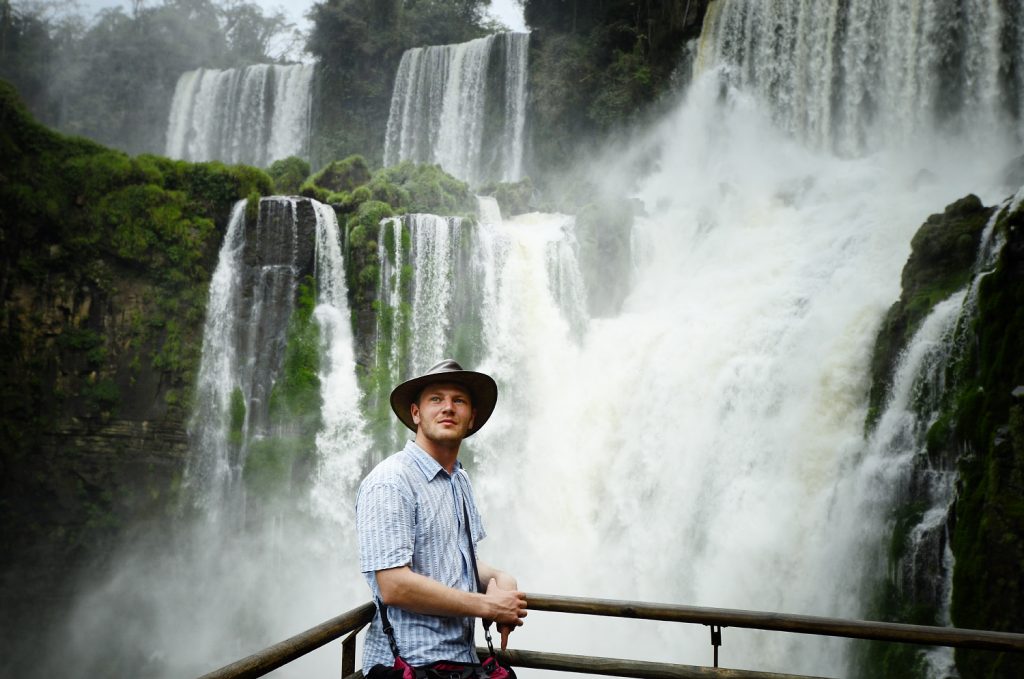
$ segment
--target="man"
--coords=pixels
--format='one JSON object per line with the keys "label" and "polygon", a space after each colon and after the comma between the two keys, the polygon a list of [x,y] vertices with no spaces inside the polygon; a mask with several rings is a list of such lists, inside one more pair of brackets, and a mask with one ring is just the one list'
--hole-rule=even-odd
{"label": "man", "polygon": [[[457,458],[462,440],[478,431],[492,414],[497,398],[497,386],[489,375],[464,369],[450,358],[435,365],[425,374],[398,385],[391,394],[391,406],[398,418],[417,435],[403,449],[381,462],[362,482],[357,498],[356,515],[360,549],[360,566],[378,604],[383,603],[403,660],[416,667],[439,661],[477,663],[473,632],[475,617],[497,622],[502,650],[506,647],[509,633],[526,617],[526,600],[513,577],[477,558],[476,565],[484,591],[479,593],[472,561],[476,542],[486,537],[467,475]],[[364,644],[363,671],[367,677],[378,664],[375,676],[392,667],[395,659],[377,612]],[[470,529],[474,545],[469,542]]]}

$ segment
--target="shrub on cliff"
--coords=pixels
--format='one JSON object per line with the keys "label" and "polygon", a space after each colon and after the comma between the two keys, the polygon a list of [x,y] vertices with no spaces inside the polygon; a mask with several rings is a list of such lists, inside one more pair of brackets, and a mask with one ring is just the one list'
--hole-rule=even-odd
{"label": "shrub on cliff", "polygon": [[285,159],[278,160],[271,164],[267,171],[274,183],[274,193],[278,195],[289,195],[298,194],[301,186],[310,173],[310,167],[309,163],[298,157],[293,156]]}

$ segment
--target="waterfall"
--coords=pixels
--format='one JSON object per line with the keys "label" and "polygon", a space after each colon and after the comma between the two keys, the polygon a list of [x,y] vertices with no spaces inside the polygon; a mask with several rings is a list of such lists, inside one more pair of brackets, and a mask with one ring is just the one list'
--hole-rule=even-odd
{"label": "waterfall", "polygon": [[330,206],[314,202],[316,214],[316,275],[318,295],[315,317],[320,329],[322,426],[316,437],[319,468],[312,492],[312,500],[317,512],[331,519],[333,524],[347,526],[351,520],[350,506],[340,500],[354,496],[354,488],[361,479],[362,463],[370,448],[370,440],[365,431],[365,418],[362,412],[361,391],[355,375],[354,345],[347,296],[340,232],[335,213]]}
{"label": "waterfall", "polygon": [[422,163],[439,163],[447,172],[475,186],[490,181],[516,181],[522,177],[526,100],[527,57],[529,35],[525,33],[502,33],[459,44],[409,49],[403,55],[396,75],[385,139],[384,164],[388,166],[407,160]]}
{"label": "waterfall", "polygon": [[203,407],[195,409],[189,427],[192,448],[203,453],[192,457],[185,475],[192,485],[202,489],[200,493],[210,507],[218,507],[224,504],[224,494],[237,475],[232,470],[238,466],[229,444],[230,412],[232,389],[239,381],[234,349],[237,335],[237,307],[244,241],[245,200],[235,203],[211,282],[203,335],[202,359],[197,380],[196,399]]}
{"label": "waterfall", "polygon": [[[412,214],[384,220],[378,246],[382,273],[378,290],[377,367],[385,377],[384,384],[391,385],[423,372],[443,357],[456,356],[468,365],[481,361],[512,306],[538,304],[527,291],[543,297],[543,305],[553,324],[579,330],[585,322],[585,299],[582,280],[576,260],[573,218],[563,215],[524,215],[505,223],[493,198],[479,197],[481,220],[473,226],[458,218],[424,214]],[[393,447],[409,434],[386,410]],[[524,267],[523,280],[511,281],[508,276]]]}
{"label": "waterfall", "polygon": [[824,3],[803,1],[778,3],[719,0],[708,7],[693,73],[698,74],[725,63],[727,81],[759,96],[770,105],[780,126],[818,145],[849,154],[901,143],[934,129],[964,130],[979,136],[996,129],[1018,141],[1024,132],[1024,100],[1019,71],[1024,59],[1024,41],[1012,32],[1020,30],[1020,5],[983,0],[952,0],[893,2],[866,0]]}
{"label": "waterfall", "polygon": [[[243,494],[239,484],[251,441],[275,435],[270,416],[271,395],[286,352],[288,326],[295,306],[297,286],[302,277],[314,273],[314,260],[322,273],[319,294],[327,309],[344,308],[344,273],[337,263],[340,256],[337,225],[330,210],[313,201],[287,198],[261,198],[256,221],[245,219],[245,200],[235,205],[211,284],[193,417],[190,426],[192,456],[185,478],[196,502],[213,515],[241,507]],[[340,332],[329,327],[324,336],[331,339]],[[328,378],[334,373],[328,360]]]}
{"label": "waterfall", "polygon": [[262,166],[289,156],[307,157],[310,122],[311,83],[315,67],[302,64],[287,66],[261,64],[234,69],[198,69],[182,74],[177,83],[168,120],[166,154],[171,157],[194,161],[219,160],[228,163],[241,163]]}
{"label": "waterfall", "polygon": [[[639,182],[640,217],[634,228],[636,266],[631,291],[617,317],[591,319],[580,343],[550,319],[536,287],[519,278],[485,321],[485,358],[479,365],[498,377],[502,397],[491,421],[471,443],[490,536],[481,554],[508,567],[529,590],[855,618],[864,616],[900,475],[879,476],[879,466],[907,469],[908,456],[882,460],[863,436],[871,350],[884,312],[897,297],[911,237],[930,212],[971,190],[999,192],[977,169],[992,159],[937,158],[927,166],[935,177],[920,182],[920,161],[892,152],[846,158],[810,148],[780,127],[757,92],[722,88],[719,69],[698,75],[684,100],[641,146],[662,149],[656,171]],[[607,623],[595,636],[592,622],[537,617],[517,633],[519,647],[703,664],[711,658],[705,630],[664,628],[643,635],[630,624]],[[849,646],[846,642],[727,629],[722,657],[729,667],[828,675],[848,673]],[[517,273],[507,261],[494,272],[500,284]]]}

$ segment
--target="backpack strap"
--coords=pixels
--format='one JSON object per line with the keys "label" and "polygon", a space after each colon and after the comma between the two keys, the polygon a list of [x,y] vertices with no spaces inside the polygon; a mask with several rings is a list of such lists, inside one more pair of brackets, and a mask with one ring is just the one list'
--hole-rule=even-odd
{"label": "backpack strap", "polygon": [[376,598],[375,602],[380,613],[382,624],[382,629],[388,640],[392,653],[396,659],[400,658],[400,654],[393,627],[390,622],[387,613],[387,607],[380,598]]}
{"label": "backpack strap", "polygon": [[[480,579],[470,521],[467,505],[464,494],[463,499],[464,521],[467,536],[468,536],[472,567],[477,591],[481,593],[487,591]],[[482,619],[482,623],[484,628],[486,642],[491,656],[495,655],[490,629],[492,621],[487,619]]]}

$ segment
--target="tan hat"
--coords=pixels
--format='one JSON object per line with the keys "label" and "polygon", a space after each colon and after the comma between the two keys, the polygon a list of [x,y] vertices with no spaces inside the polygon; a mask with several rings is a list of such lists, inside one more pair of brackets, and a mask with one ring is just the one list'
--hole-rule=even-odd
{"label": "tan hat", "polygon": [[395,387],[390,396],[390,402],[393,410],[400,420],[412,431],[417,431],[417,426],[413,421],[409,407],[428,384],[449,382],[461,385],[470,392],[473,407],[476,411],[473,429],[467,433],[467,437],[477,432],[491,416],[497,401],[497,385],[491,377],[483,373],[465,370],[453,359],[445,359],[431,367],[425,374],[406,381]]}

